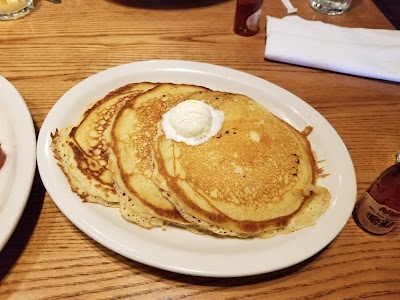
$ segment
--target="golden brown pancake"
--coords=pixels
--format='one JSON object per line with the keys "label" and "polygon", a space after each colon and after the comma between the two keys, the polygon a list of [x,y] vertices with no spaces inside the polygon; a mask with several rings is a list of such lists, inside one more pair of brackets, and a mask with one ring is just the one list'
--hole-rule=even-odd
{"label": "golden brown pancake", "polygon": [[191,94],[201,91],[205,91],[208,89],[199,86],[170,84],[161,84],[128,102],[120,109],[115,118],[107,139],[110,152],[109,165],[116,188],[121,197],[121,214],[128,220],[146,228],[152,228],[156,226],[163,226],[169,223],[180,225],[187,225],[188,223],[168,200],[164,198],[158,188],[151,179],[153,168],[153,162],[151,156],[151,147],[154,137],[157,132],[157,124],[164,112],[171,107],[185,100],[190,99]]}
{"label": "golden brown pancake", "polygon": [[243,237],[261,236],[276,229],[284,228],[306,203],[315,198],[329,204],[329,194],[325,188],[315,188],[317,168],[310,146],[305,134],[298,131],[280,119],[276,117],[255,101],[243,95],[209,91],[190,95],[192,99],[204,101],[225,114],[224,123],[219,133],[205,143],[197,146],[191,146],[165,138],[160,123],[158,134],[153,145],[153,159],[155,166],[152,178],[185,219],[201,228],[218,234]]}
{"label": "golden brown pancake", "polygon": [[85,201],[94,202],[109,206],[119,206],[119,199],[114,187],[110,172],[107,165],[108,159],[107,148],[107,144],[104,138],[104,133],[110,124],[115,114],[127,101],[152,88],[157,85],[152,83],[136,83],[126,85],[110,93],[100,100],[95,102],[90,108],[86,110],[77,126],[64,128],[53,135],[52,146],[53,151],[58,163],[67,177],[73,191],[79,195]]}
{"label": "golden brown pancake", "polygon": [[[119,88],[93,104],[83,115],[78,125],[66,127],[56,131],[52,137],[51,147],[59,165],[67,177],[72,190],[84,200],[118,207],[124,218],[145,228],[162,227],[166,225],[177,225],[194,232],[205,232],[225,236],[267,238],[279,233],[288,233],[313,224],[329,206],[330,194],[326,189],[317,185],[316,181],[320,173],[307,138],[310,128],[300,132],[282,120],[276,117],[258,103],[243,95],[213,91],[200,86],[163,83],[134,83]],[[203,145],[191,146],[166,139],[160,122],[164,113],[181,102],[189,99],[203,101],[224,112],[225,118],[221,130]]]}

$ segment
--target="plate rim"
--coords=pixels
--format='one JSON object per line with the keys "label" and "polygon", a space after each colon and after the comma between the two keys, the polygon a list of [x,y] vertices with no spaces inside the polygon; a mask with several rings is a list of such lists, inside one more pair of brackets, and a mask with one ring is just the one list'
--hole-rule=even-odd
{"label": "plate rim", "polygon": [[0,75],[0,85],[2,88],[1,93],[7,95],[7,99],[4,103],[15,110],[15,115],[11,116],[10,120],[17,120],[17,122],[13,122],[12,125],[16,142],[14,149],[16,150],[16,164],[14,178],[7,200],[0,212],[0,253],[11,237],[17,226],[21,218],[24,211],[32,189],[36,166],[36,136],[34,124],[30,111],[25,101],[17,89],[5,78]]}
{"label": "plate rim", "polygon": [[[102,245],[121,255],[138,262],[161,269],[189,275],[217,277],[230,277],[247,276],[270,272],[282,269],[288,267],[305,260],[319,252],[331,242],[340,232],[346,224],[351,214],[350,206],[354,206],[357,191],[355,171],[350,155],[343,141],[335,130],[323,116],[306,102],[288,91],[266,80],[244,72],[222,66],[200,62],[180,60],[150,60],[146,61],[133,62],[112,67],[99,72],[88,77],[78,83],[66,92],[54,105],[46,117],[40,130],[37,145],[37,162],[42,181],[54,202],[61,211],[73,224],[90,237]],[[350,187],[350,198],[353,198],[353,202],[348,205],[346,214],[342,216],[340,222],[330,234],[330,238],[325,240],[319,247],[315,247],[312,252],[308,251],[301,259],[293,259],[287,263],[279,266],[259,268],[258,270],[234,271],[212,271],[189,269],[182,266],[170,265],[152,261],[139,255],[126,252],[128,249],[119,249],[124,245],[114,243],[112,239],[108,239],[88,224],[66,211],[66,207],[58,199],[45,176],[45,171],[46,155],[49,155],[48,140],[45,135],[50,133],[51,118],[54,118],[54,112],[61,104],[78,90],[88,84],[96,84],[108,79],[108,76],[117,73],[131,72],[136,73],[136,69],[157,71],[161,69],[166,71],[197,72],[201,74],[210,74],[210,72],[216,72],[217,76],[230,76],[234,78],[248,79],[254,83],[262,85],[264,88],[285,93],[305,107],[314,112],[318,117],[323,119],[326,124],[323,124],[330,127],[331,132],[340,142],[340,146],[346,156],[346,161],[349,166],[351,172],[347,175],[349,180],[343,183]],[[97,99],[91,99],[92,102]]]}

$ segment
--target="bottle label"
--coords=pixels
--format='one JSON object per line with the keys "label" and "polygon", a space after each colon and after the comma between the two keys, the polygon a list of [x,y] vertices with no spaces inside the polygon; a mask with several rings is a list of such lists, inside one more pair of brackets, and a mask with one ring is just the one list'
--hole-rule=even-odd
{"label": "bottle label", "polygon": [[387,206],[378,204],[371,196],[367,191],[361,198],[357,204],[356,213],[357,219],[361,226],[363,227],[368,231],[375,234],[384,234],[389,232],[396,227],[400,220],[400,213],[392,209]]}
{"label": "bottle label", "polygon": [[261,8],[255,12],[247,18],[246,23],[247,28],[252,31],[257,31],[259,27],[259,22],[261,14]]}

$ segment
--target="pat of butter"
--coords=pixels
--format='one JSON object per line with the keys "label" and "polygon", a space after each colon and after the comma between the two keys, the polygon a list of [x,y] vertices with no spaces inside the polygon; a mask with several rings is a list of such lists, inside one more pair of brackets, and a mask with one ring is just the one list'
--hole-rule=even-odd
{"label": "pat of butter", "polygon": [[173,128],[177,134],[185,138],[193,138],[201,136],[207,134],[211,128],[212,118],[211,110],[209,108],[206,104],[200,101],[194,100],[188,100],[178,104],[172,112],[171,111],[170,122]]}
{"label": "pat of butter", "polygon": [[217,133],[221,129],[224,117],[224,113],[201,101],[195,100],[186,100],[172,108],[163,115],[162,127],[167,137],[165,138],[174,140],[178,142],[183,142],[189,145],[198,145],[204,143]]}

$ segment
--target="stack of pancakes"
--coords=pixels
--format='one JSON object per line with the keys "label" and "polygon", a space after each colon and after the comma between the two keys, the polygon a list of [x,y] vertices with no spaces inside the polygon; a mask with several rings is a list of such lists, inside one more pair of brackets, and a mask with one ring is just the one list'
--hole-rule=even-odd
{"label": "stack of pancakes", "polygon": [[[315,223],[329,205],[330,195],[326,189],[315,184],[320,174],[307,136],[311,129],[307,127],[302,133],[272,114],[262,106],[247,96],[210,90],[201,86],[163,83],[135,83],[119,88],[93,104],[83,115],[79,124],[61,129],[52,136],[52,149],[59,165],[67,177],[72,189],[85,201],[94,202],[109,206],[117,206],[125,219],[146,228],[163,227],[169,225],[182,227],[194,232],[239,237],[269,237],[279,233],[287,233]],[[207,142],[196,146],[192,146],[166,138],[161,123],[163,114],[180,103],[189,99],[202,101],[225,113],[221,130]]]}

